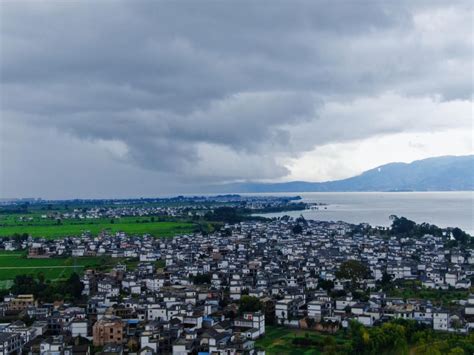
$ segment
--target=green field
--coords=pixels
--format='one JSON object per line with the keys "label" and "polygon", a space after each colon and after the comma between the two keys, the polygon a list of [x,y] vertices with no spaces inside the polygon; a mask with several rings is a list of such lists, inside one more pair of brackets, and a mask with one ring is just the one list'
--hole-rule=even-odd
{"label": "green field", "polygon": [[69,220],[64,220],[59,224],[53,220],[47,219],[42,219],[37,215],[32,215],[33,221],[19,221],[17,216],[13,216],[9,215],[0,217],[0,236],[11,236],[15,234],[23,234],[25,233],[34,237],[57,238],[68,236],[75,236],[87,231],[95,235],[105,230],[112,232],[124,232],[128,234],[142,235],[147,233],[157,237],[167,237],[192,232],[196,227],[194,223],[175,221],[155,221],[145,218],[127,217],[113,220],[107,219],[77,220],[73,219]]}
{"label": "green field", "polygon": [[[271,326],[266,326],[266,333],[264,337],[257,340],[255,345],[257,348],[264,349],[268,355],[277,354],[285,355],[288,354],[295,355],[299,354],[312,355],[330,353],[334,351],[339,352],[344,352],[343,349],[348,345],[349,340],[338,334],[334,335],[328,335],[312,331]],[[310,340],[314,344],[307,346],[299,346],[294,343],[296,338]]]}
{"label": "green field", "polygon": [[6,254],[2,253],[0,256],[0,289],[5,289],[10,287],[13,279],[18,275],[32,275],[37,277],[40,273],[44,275],[45,279],[54,281],[67,278],[75,271],[81,274],[85,267],[92,267],[103,266],[108,263],[116,261],[110,258],[100,257],[65,258],[28,259],[24,255],[20,254],[15,255],[10,253]]}

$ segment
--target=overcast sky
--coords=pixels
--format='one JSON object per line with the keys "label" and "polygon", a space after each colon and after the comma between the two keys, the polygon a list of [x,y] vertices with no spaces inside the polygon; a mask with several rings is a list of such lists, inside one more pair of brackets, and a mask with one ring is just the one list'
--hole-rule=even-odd
{"label": "overcast sky", "polygon": [[1,94],[0,197],[42,197],[46,198],[151,196],[199,191],[199,186],[236,181],[281,181],[298,180],[321,181],[344,178],[388,162],[412,160],[441,155],[473,154],[473,9],[471,2],[453,1],[191,1],[146,1],[9,1],[1,2],[0,72]]}

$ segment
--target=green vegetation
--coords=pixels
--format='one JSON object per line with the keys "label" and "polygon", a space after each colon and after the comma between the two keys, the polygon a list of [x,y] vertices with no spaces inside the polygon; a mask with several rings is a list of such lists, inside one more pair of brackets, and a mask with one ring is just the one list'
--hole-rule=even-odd
{"label": "green vegetation", "polygon": [[191,276],[191,279],[195,285],[210,284],[211,284],[211,279],[212,275],[211,273],[207,273],[205,274],[199,274],[195,276]]}
{"label": "green vegetation", "polygon": [[474,334],[467,335],[451,334],[440,332],[436,332],[424,325],[415,321],[399,319],[386,323],[381,326],[371,328],[367,328],[356,322],[351,322],[349,333],[348,335],[352,342],[352,352],[359,354],[385,354],[389,355],[402,354],[417,354],[421,355],[428,354],[432,355],[451,354],[474,354]]}
{"label": "green vegetation", "polygon": [[230,207],[220,207],[215,209],[211,212],[206,213],[204,217],[206,220],[218,222],[230,223],[232,224],[241,222],[246,219],[246,215],[243,211],[236,208]]}
{"label": "green vegetation", "polygon": [[264,220],[267,218],[259,216],[255,216],[254,214],[259,214],[279,212],[301,210],[307,209],[307,205],[304,203],[292,203],[286,205],[271,207],[263,207],[257,210],[253,210],[248,208],[243,208],[229,207],[225,206],[217,208],[212,211],[205,214],[204,219],[208,221],[228,223],[232,224],[239,223],[243,221],[254,220]]}
{"label": "green vegetation", "polygon": [[327,335],[313,331],[309,331],[271,326],[267,326],[265,336],[256,342],[256,347],[264,349],[268,355],[277,354],[304,354],[308,355],[330,353],[350,354],[350,341],[344,337],[342,333],[334,335]]}
{"label": "green vegetation", "polygon": [[82,294],[83,286],[77,273],[72,273],[65,280],[56,282],[53,283],[41,276],[37,278],[29,275],[20,275],[16,276],[10,291],[15,294],[33,294],[36,299],[45,302],[52,302],[56,300],[77,301],[83,297]]}
{"label": "green vegetation", "polygon": [[351,284],[351,289],[355,289],[360,281],[366,278],[370,275],[370,271],[368,267],[363,263],[357,260],[349,260],[342,263],[339,269],[336,273],[336,277],[340,279],[346,279],[350,280]]}
{"label": "green vegetation", "polygon": [[[27,258],[25,253],[2,253],[0,255],[0,290],[6,290],[14,286],[14,280],[20,277],[26,276],[35,280],[43,280],[46,282],[58,283],[68,279],[74,273],[81,275],[85,269],[92,268],[98,271],[110,271],[113,267],[119,263],[125,264],[130,269],[135,269],[139,263],[138,258],[133,259],[125,258],[112,258],[107,256],[91,257],[80,257],[76,258],[70,257],[61,258],[57,257],[53,258]],[[165,261],[159,260],[154,264],[159,268],[164,267]]]}
{"label": "green vegetation", "polygon": [[165,268],[166,266],[166,261],[161,259],[159,260],[158,260],[154,263],[156,268],[159,269]]}
{"label": "green vegetation", "polygon": [[400,217],[393,215],[389,218],[393,221],[389,231],[390,235],[401,237],[419,238],[427,234],[439,237],[443,237],[447,246],[450,248],[455,247],[474,247],[474,238],[459,228],[440,228],[435,225],[424,223],[418,224],[415,222],[404,217]]}
{"label": "green vegetation", "polygon": [[299,224],[297,224],[293,226],[292,231],[295,234],[301,234],[303,231],[303,227]]}
{"label": "green vegetation", "polygon": [[451,235],[452,233],[453,240],[450,240],[447,244],[447,246],[451,248],[454,247],[464,247],[468,246],[472,248],[474,245],[474,238],[473,238],[468,234],[459,228],[455,227],[457,228],[450,229]]}
{"label": "green vegetation", "polygon": [[[43,237],[52,239],[68,236],[75,236],[85,232],[89,232],[95,235],[105,230],[112,232],[123,232],[136,235],[149,234],[158,237],[166,237],[198,231],[209,232],[214,228],[218,228],[224,223],[238,223],[245,220],[257,220],[266,218],[251,215],[256,213],[277,212],[289,210],[303,210],[308,206],[304,203],[287,203],[280,206],[263,206],[259,211],[247,208],[244,202],[240,207],[226,206],[226,202],[192,200],[186,199],[186,205],[192,206],[196,204],[213,208],[212,212],[208,211],[204,217],[197,215],[193,209],[183,210],[183,217],[176,217],[160,215],[139,217],[103,218],[92,219],[86,218],[61,218],[61,214],[79,210],[85,213],[88,208],[115,208],[120,206],[120,200],[114,201],[103,200],[85,201],[76,200],[67,202],[53,201],[49,203],[25,203],[20,205],[0,206],[0,237],[23,236]],[[126,201],[128,205],[148,207],[158,206],[165,207],[175,207],[182,206],[184,198],[178,197],[174,199],[156,200],[146,200]],[[186,212],[190,212],[189,217]]]}
{"label": "green vegetation", "polygon": [[81,273],[86,267],[102,268],[110,267],[120,260],[107,257],[93,257],[71,258],[56,258],[34,259],[27,259],[24,255],[0,254],[0,289],[7,289],[12,285],[12,281],[19,275],[29,275],[51,281],[63,280],[69,277],[72,273],[76,272]]}
{"label": "green vegetation", "polygon": [[84,232],[89,232],[95,235],[105,230],[112,232],[124,232],[130,234],[150,234],[157,237],[170,237],[179,234],[189,233],[195,230],[197,226],[193,223],[177,221],[155,221],[153,217],[149,218],[144,218],[126,217],[118,219],[99,219],[81,220],[71,219],[61,220],[42,219],[38,216],[32,217],[32,221],[19,221],[17,216],[9,215],[0,219],[0,236],[10,236],[28,234],[34,237],[43,237],[53,239],[62,237],[79,235]]}
{"label": "green vegetation", "polygon": [[[308,208],[308,204],[301,202],[296,202],[278,206],[269,206],[259,209],[257,213],[274,213],[290,211],[302,211]],[[247,210],[247,212],[252,213],[256,213],[255,211]]]}
{"label": "green vegetation", "polygon": [[264,307],[259,298],[257,297],[250,296],[246,295],[243,295],[240,300],[239,303],[239,313],[250,312],[264,311]]}
{"label": "green vegetation", "polygon": [[[448,306],[452,301],[466,299],[470,292],[468,291],[452,289],[445,290],[437,289],[429,289],[422,286],[420,281],[405,280],[405,281],[398,280],[386,285],[384,289],[388,296],[393,297],[400,297],[404,299],[414,298],[419,299],[431,300],[434,305],[443,306]],[[473,292],[474,288],[471,288],[471,292]]]}
{"label": "green vegetation", "polygon": [[340,331],[333,335],[321,333],[314,331],[271,326],[266,326],[266,333],[264,337],[256,341],[256,347],[265,350],[268,355],[277,354],[321,354],[400,355],[409,355],[474,354],[474,333],[466,335],[435,332],[425,325],[409,320],[400,319],[389,322],[377,327],[367,328],[355,321],[351,322],[349,329]]}

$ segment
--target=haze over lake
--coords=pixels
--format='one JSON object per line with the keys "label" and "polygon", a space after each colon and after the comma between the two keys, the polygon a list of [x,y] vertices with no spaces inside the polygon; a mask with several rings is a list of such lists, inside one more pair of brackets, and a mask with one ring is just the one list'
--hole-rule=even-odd
{"label": "haze over lake", "polygon": [[[457,192],[340,192],[316,193],[295,193],[303,198],[304,202],[324,203],[328,206],[322,206],[317,210],[294,211],[288,212],[264,214],[261,216],[270,217],[280,217],[286,215],[297,217],[301,215],[308,219],[331,221],[343,221],[353,223],[367,223],[378,226],[389,226],[391,222],[389,216],[393,214],[406,217],[419,223],[426,222],[442,227],[459,227],[474,236],[474,191],[459,191]],[[283,194],[274,194],[265,195],[294,195],[289,193]]]}

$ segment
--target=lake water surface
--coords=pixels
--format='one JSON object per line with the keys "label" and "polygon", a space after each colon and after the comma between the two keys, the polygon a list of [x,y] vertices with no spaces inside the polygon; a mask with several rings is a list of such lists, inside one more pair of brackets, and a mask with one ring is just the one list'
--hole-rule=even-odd
{"label": "lake water surface", "polygon": [[322,206],[317,210],[296,211],[279,213],[261,214],[266,217],[279,217],[286,215],[297,217],[301,215],[308,219],[331,221],[343,221],[356,224],[365,222],[375,226],[388,226],[392,223],[389,218],[390,215],[404,216],[419,223],[426,222],[443,227],[459,227],[474,236],[474,191],[464,192],[359,192],[295,193],[251,194],[248,195],[301,196],[304,202],[324,203],[328,206]]}

